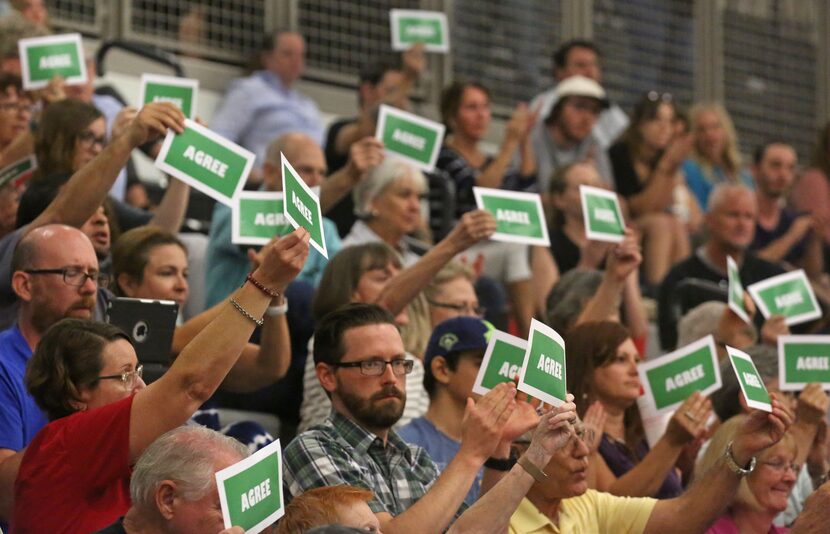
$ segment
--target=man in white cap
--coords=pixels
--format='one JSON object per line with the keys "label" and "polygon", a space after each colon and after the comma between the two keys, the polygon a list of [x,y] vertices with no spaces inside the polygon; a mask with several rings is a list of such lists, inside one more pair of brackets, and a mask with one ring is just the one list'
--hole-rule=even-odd
{"label": "man in white cap", "polygon": [[592,132],[601,111],[609,106],[605,91],[596,81],[581,75],[576,75],[567,78],[558,84],[555,90],[555,103],[548,114],[534,126],[531,137],[534,152],[537,158],[539,191],[543,196],[547,195],[550,178],[557,169],[576,162],[590,161],[595,165],[604,182],[609,185],[613,184],[612,170],[606,152]]}

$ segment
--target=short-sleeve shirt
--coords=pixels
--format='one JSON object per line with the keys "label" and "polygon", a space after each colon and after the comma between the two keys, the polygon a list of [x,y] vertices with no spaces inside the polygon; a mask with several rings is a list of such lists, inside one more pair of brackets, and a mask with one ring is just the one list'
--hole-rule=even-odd
{"label": "short-sleeve shirt", "polygon": [[49,421],[26,388],[24,380],[26,366],[32,355],[32,351],[17,325],[0,333],[0,449],[22,450]]}
{"label": "short-sleeve shirt", "polygon": [[[441,473],[459,452],[461,443],[455,440],[438,430],[433,423],[424,417],[419,417],[411,421],[398,431],[400,437],[408,443],[420,446],[426,450],[430,457],[436,464]],[[468,506],[472,506],[479,496],[483,471],[483,467],[478,473],[470,489],[465,497],[464,501]]]}
{"label": "short-sleeve shirt", "polygon": [[[708,210],[708,198],[714,188],[717,184],[730,181],[728,177],[722,168],[716,167],[711,167],[707,173],[697,161],[689,158],[682,163],[682,170],[684,174],[688,188],[694,195],[699,205],[704,212]],[[750,174],[742,169],[737,176],[740,183],[754,190],[754,182]]]}
{"label": "short-sleeve shirt", "polygon": [[649,498],[640,498],[620,497],[590,489],[581,496],[561,500],[558,525],[554,525],[549,518],[540,512],[527,498],[523,499],[519,506],[512,516],[508,530],[510,534],[638,534],[644,531],[657,500]]}
{"label": "short-sleeve shirt", "polygon": [[24,454],[15,483],[15,496],[11,530],[16,533],[86,534],[104,528],[126,513],[130,506],[129,484],[131,471],[129,463],[129,437],[131,408],[134,396],[130,396],[111,404],[89,411],[79,412],[51,422],[36,435]]}
{"label": "short-sleeve shirt", "polygon": [[316,487],[339,485],[348,485],[366,488],[374,491],[374,498],[367,504],[374,513],[386,512],[394,516],[404,512],[425,495],[438,477],[438,469],[425,450],[415,445],[407,444],[391,429],[385,445],[380,438],[336,411],[332,411],[324,423],[298,435],[285,449],[283,454],[285,495],[290,498]]}

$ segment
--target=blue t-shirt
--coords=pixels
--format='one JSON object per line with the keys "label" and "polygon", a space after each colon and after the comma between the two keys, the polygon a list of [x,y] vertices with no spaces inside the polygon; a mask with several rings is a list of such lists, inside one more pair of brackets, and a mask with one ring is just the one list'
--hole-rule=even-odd
{"label": "blue t-shirt", "polygon": [[[460,443],[439,431],[433,424],[424,417],[420,417],[412,420],[398,431],[398,435],[406,442],[417,445],[424,448],[437,466],[441,473],[448,464],[456,455],[460,448]],[[479,496],[483,471],[483,467],[477,474],[474,482],[464,500],[465,504],[472,506]]]}
{"label": "blue t-shirt", "polygon": [[[712,167],[711,174],[706,174],[699,163],[692,159],[688,159],[683,162],[682,167],[686,182],[689,189],[695,197],[702,211],[707,213],[709,195],[717,184],[730,181],[722,169],[718,167]],[[754,191],[754,182],[752,177],[746,170],[740,170],[739,175],[740,182]]]}
{"label": "blue t-shirt", "polygon": [[46,416],[26,389],[24,381],[25,369],[32,352],[16,324],[11,328],[0,333],[0,448],[19,451],[28,445],[38,431],[48,423]]}

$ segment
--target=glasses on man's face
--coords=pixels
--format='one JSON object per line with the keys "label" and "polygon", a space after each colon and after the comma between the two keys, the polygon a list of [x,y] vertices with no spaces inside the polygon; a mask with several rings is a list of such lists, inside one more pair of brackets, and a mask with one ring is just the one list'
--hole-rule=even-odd
{"label": "glasses on man's face", "polygon": [[101,147],[105,146],[106,142],[106,138],[103,136],[96,136],[93,132],[88,130],[84,130],[77,135],[77,140],[80,145],[87,147],[91,147],[96,144],[100,145]]}
{"label": "glasses on man's face", "polygon": [[486,308],[479,305],[474,305],[471,303],[448,303],[435,301],[431,299],[426,299],[431,306],[452,310],[462,314],[480,317],[484,316],[486,312]]}
{"label": "glasses on man's face", "polygon": [[131,391],[136,385],[139,379],[143,378],[143,365],[138,365],[135,370],[114,375],[98,376],[96,380],[120,380],[127,391]]}
{"label": "glasses on man's face", "polygon": [[664,102],[669,103],[673,101],[673,95],[670,93],[660,93],[656,91],[652,90],[646,94],[646,98],[652,102]]}
{"label": "glasses on man's face", "polygon": [[22,271],[28,274],[34,275],[51,274],[62,274],[64,283],[74,287],[81,287],[85,284],[87,279],[91,280],[96,283],[99,287],[106,288],[110,279],[108,274],[95,271],[88,273],[81,269],[76,267],[66,267],[68,268],[48,269],[29,269]]}
{"label": "glasses on man's face", "polygon": [[761,464],[768,467],[773,470],[777,472],[783,472],[790,468],[796,476],[800,472],[801,466],[794,462],[788,462],[780,458],[771,460],[758,462]]}
{"label": "glasses on man's face", "polygon": [[356,362],[342,362],[328,364],[333,367],[346,368],[359,368],[361,373],[366,376],[381,376],[385,371],[387,365],[391,366],[393,372],[396,376],[400,376],[412,373],[414,366],[414,360],[399,358],[388,361],[377,359],[364,360]]}

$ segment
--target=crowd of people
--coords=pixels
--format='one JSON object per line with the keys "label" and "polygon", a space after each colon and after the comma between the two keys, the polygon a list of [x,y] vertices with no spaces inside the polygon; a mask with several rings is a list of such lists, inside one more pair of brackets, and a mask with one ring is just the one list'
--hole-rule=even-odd
{"label": "crowd of people", "polygon": [[[155,156],[167,131],[183,132],[185,116],[172,103],[148,103],[139,109],[98,91],[93,61],[85,84],[69,85],[57,77],[43,90],[23,90],[17,40],[51,34],[42,0],[14,0],[0,24],[0,170],[32,154],[38,167],[29,179],[0,185],[0,530],[12,533],[242,533],[238,525],[226,529],[214,474],[280,438],[286,514],[269,528],[271,532],[500,533],[811,533],[826,530],[830,502],[827,394],[815,383],[796,393],[780,390],[776,347],[780,335],[829,332],[826,316],[791,328],[781,316],[764,317],[747,297],[748,324],[727,305],[727,257],[735,261],[744,285],[803,268],[824,310],[830,305],[830,123],[819,132],[810,164],[802,166],[789,140],[771,137],[744,164],[729,112],[719,103],[680,103],[657,87],[645,87],[633,110],[622,110],[602,88],[602,53],[591,40],[571,39],[554,50],[551,83],[530,103],[517,103],[492,151],[485,144],[493,116],[487,80],[454,80],[443,90],[437,111],[447,131],[433,172],[425,172],[387,153],[374,134],[380,104],[428,115],[413,95],[428,66],[422,45],[368,59],[359,75],[354,112],[326,125],[316,102],[297,87],[305,69],[306,41],[297,31],[268,34],[257,53],[260,68],[232,82],[207,127],[256,154],[247,190],[281,191],[283,153],[305,183],[319,191],[328,258],[309,246],[310,233],[289,228],[259,248],[233,244],[230,206],[215,204],[207,236],[182,229],[193,191],[174,177],[154,203],[130,162],[135,150]],[[505,381],[481,396],[472,390],[494,330],[526,337],[533,318],[550,325],[565,338],[568,396],[558,408],[542,404]],[[696,391],[681,404],[655,439],[648,439],[638,364],[709,335],[714,336],[724,385],[709,396]],[[108,304],[118,297],[174,301],[180,308],[167,363],[155,377],[146,374],[130,334],[106,322]],[[474,186],[540,194],[550,237],[550,247],[491,241],[497,221],[476,204]],[[585,226],[579,188],[585,184],[617,193],[625,217],[626,231],[620,244],[592,240]],[[771,413],[749,407],[726,357],[726,345],[750,354],[771,397]],[[279,421],[275,427],[263,423],[262,413]]]}

